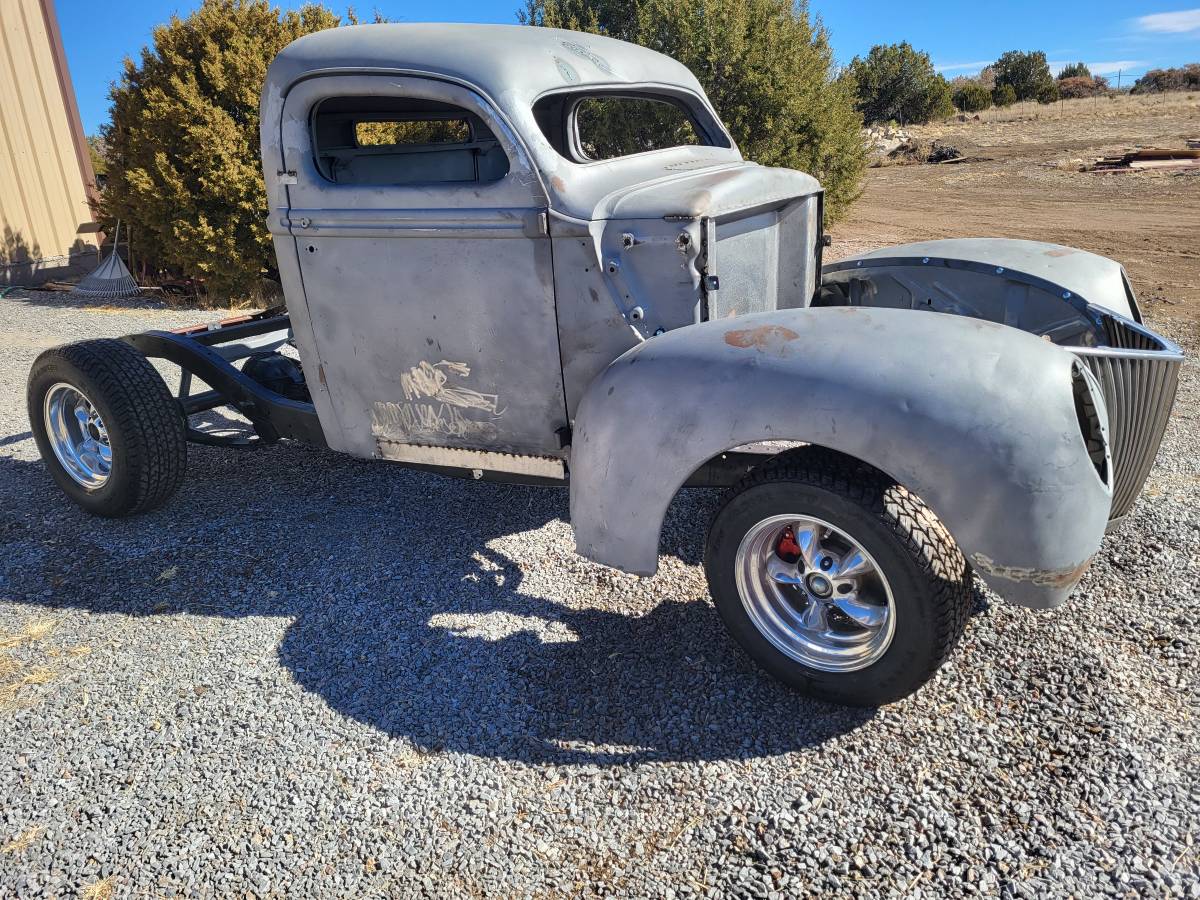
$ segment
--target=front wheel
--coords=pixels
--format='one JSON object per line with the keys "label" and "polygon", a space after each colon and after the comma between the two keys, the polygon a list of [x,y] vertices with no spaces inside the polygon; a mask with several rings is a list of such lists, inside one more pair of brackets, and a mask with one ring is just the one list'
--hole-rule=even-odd
{"label": "front wheel", "polygon": [[873,469],[815,448],[804,448],[767,463],[734,488],[713,521],[707,540],[705,566],[712,597],[730,633],[755,661],[776,678],[814,698],[855,706],[876,706],[902,698],[916,690],[936,672],[959,637],[972,604],[971,578],[964,558],[946,529],[920,499]]}

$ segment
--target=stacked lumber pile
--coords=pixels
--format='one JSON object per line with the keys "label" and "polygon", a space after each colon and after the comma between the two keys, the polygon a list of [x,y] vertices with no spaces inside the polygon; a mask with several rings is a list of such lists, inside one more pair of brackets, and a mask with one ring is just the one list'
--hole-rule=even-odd
{"label": "stacked lumber pile", "polygon": [[1119,172],[1158,169],[1181,169],[1200,168],[1200,147],[1185,149],[1161,148],[1141,148],[1128,152],[1123,155],[1097,158],[1093,171]]}

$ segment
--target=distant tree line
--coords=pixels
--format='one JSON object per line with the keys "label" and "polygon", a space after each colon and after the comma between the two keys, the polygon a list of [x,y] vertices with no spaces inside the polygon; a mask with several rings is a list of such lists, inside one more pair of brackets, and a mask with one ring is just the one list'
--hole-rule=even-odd
{"label": "distant tree line", "polygon": [[[1052,103],[1063,96],[1063,76],[1056,80],[1042,51],[1009,51],[975,78],[957,78],[949,82],[935,68],[929,55],[905,43],[875,46],[865,58],[855,57],[843,75],[854,82],[860,111],[867,123],[892,121],[920,124],[951,115],[956,108],[964,112],[978,112],[994,105],[1002,107],[1024,100]],[[1064,68],[1071,82],[1066,86],[1072,97],[1082,90],[1082,81],[1095,84],[1083,63]]]}
{"label": "distant tree line", "polygon": [[963,113],[974,113],[993,107],[1006,107],[1020,101],[1034,101],[1047,105],[1061,99],[1095,96],[1110,92],[1106,78],[1092,75],[1087,65],[1081,62],[1067,64],[1054,76],[1043,51],[1014,51],[1005,52],[993,65],[986,67],[978,76],[957,78],[952,82],[954,105]]}
{"label": "distant tree line", "polygon": [[[1085,62],[1069,63],[1054,75],[1043,51],[1008,51],[974,77],[961,76],[948,81],[936,71],[929,54],[904,43],[874,46],[865,57],[855,57],[843,71],[842,79],[852,83],[860,113],[867,124],[889,122],[920,125],[949,115],[955,110],[973,114],[992,107],[1008,107],[1020,101],[1035,101],[1046,105],[1060,100],[1112,95],[1113,91],[1107,78],[1092,74]],[[1131,93],[1140,94],[1200,90],[1200,62],[1174,68],[1150,70],[1133,85]]]}
{"label": "distant tree line", "polygon": [[[1044,53],[1012,51],[974,77],[959,77],[950,82],[954,106],[962,112],[973,113],[995,106],[1003,107],[1021,100],[1036,100],[1042,103],[1051,103],[1059,99],[1074,99],[1109,95],[1115,93],[1107,77],[1092,74],[1085,62],[1066,64],[1053,79]],[[1200,90],[1200,63],[1191,63],[1180,67],[1150,70],[1135,82],[1130,91],[1133,95]]]}
{"label": "distant tree line", "polygon": [[1181,67],[1150,70],[1135,83],[1131,92],[1135,94],[1149,94],[1176,91],[1200,90],[1200,63],[1193,63]]}

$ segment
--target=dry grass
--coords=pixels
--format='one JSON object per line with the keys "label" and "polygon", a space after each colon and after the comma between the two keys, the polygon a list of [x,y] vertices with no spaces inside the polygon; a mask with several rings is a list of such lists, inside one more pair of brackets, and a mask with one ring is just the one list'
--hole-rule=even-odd
{"label": "dry grass", "polygon": [[114,880],[111,876],[106,878],[85,887],[80,894],[81,900],[111,900],[115,892],[115,884]]}
{"label": "dry grass", "polygon": [[[46,684],[54,680],[57,674],[55,670],[46,666],[24,663],[5,652],[0,652],[0,712],[20,708],[22,695],[28,687]],[[7,650],[23,645],[36,643],[46,638],[58,625],[58,620],[51,618],[36,618],[28,621],[20,632],[0,636],[0,651]]]}
{"label": "dry grass", "polygon": [[6,659],[10,673],[6,676],[0,675],[4,679],[0,684],[0,710],[6,710],[15,709],[20,705],[18,701],[25,687],[47,684],[52,681],[56,674],[53,670],[44,666],[37,666],[26,668],[19,665],[11,666],[11,659]]}
{"label": "dry grass", "polygon": [[0,635],[0,650],[7,649],[26,643],[43,639],[51,633],[58,624],[58,620],[51,618],[38,618],[29,620],[21,631],[13,634],[5,635]]}
{"label": "dry grass", "polygon": [[35,826],[28,829],[24,832],[4,845],[0,850],[3,854],[16,854],[22,852],[38,840],[41,836],[44,829],[39,826]]}
{"label": "dry grass", "polygon": [[1006,108],[991,108],[978,114],[980,121],[990,123],[1048,120],[1116,120],[1164,114],[1176,115],[1200,112],[1200,93],[1175,92],[1155,95],[1116,94],[1103,97],[1071,99],[1044,105],[1029,100]]}

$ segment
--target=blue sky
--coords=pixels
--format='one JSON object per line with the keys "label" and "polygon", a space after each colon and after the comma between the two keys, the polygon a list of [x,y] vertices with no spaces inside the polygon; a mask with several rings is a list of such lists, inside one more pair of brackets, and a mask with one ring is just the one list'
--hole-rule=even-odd
{"label": "blue sky", "polygon": [[[1022,0],[998,4],[880,0],[858,0],[853,3],[813,0],[811,8],[822,17],[830,32],[838,60],[844,63],[876,44],[906,40],[931,54],[936,65],[949,77],[975,72],[1007,49],[1043,49],[1054,66],[1079,59],[1089,63],[1094,74],[1110,75],[1115,83],[1117,69],[1124,70],[1123,83],[1151,68],[1200,61],[1200,0],[1177,2],[1124,2],[1120,0]],[[175,13],[186,14],[201,0],[127,0],[103,9],[93,0],[57,0],[56,5],[85,130],[90,134],[108,119],[108,85],[120,76],[122,59],[136,54],[149,42],[152,28]],[[365,18],[376,8],[392,21],[512,22],[519,0],[362,0],[354,5]],[[278,6],[300,6],[302,0],[279,0]],[[334,9],[344,8],[343,0],[325,0]]]}

